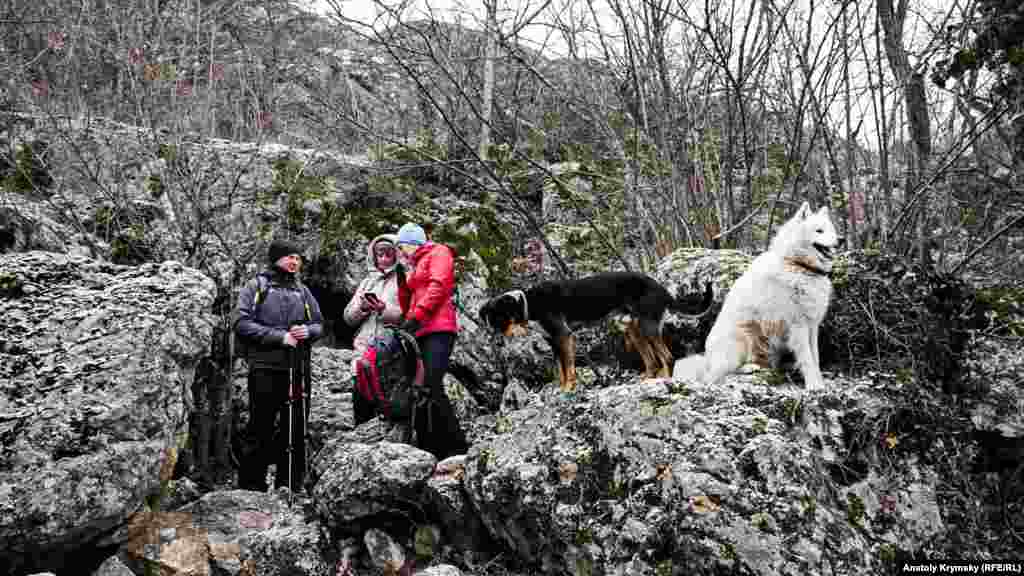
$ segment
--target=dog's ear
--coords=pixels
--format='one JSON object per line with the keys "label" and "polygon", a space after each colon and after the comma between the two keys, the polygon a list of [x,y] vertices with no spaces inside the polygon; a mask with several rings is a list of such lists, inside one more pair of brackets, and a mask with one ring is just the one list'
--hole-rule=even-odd
{"label": "dog's ear", "polygon": [[506,293],[498,297],[495,307],[499,307],[499,303],[502,308],[506,308],[517,301],[516,295]]}
{"label": "dog's ear", "polygon": [[493,312],[494,306],[494,299],[485,302],[478,311],[478,315],[485,323],[489,323],[491,317]]}
{"label": "dog's ear", "polygon": [[830,210],[828,205],[823,205],[823,206],[819,208],[818,213],[824,216],[829,216]]}
{"label": "dog's ear", "polygon": [[812,213],[811,208],[808,201],[804,201],[800,208],[798,209],[797,216],[801,219],[807,219]]}

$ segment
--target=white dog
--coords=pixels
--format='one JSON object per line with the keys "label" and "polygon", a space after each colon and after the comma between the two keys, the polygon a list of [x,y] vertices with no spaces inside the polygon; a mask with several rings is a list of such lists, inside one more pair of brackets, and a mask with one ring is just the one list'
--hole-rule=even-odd
{"label": "white dog", "polygon": [[819,365],[818,331],[827,311],[832,291],[829,275],[835,250],[844,240],[837,235],[826,206],[813,213],[806,201],[794,216],[779,229],[768,250],[755,259],[748,270],[739,278],[729,292],[713,327],[706,340],[705,353],[681,359],[674,366],[673,377],[688,378],[707,383],[716,383],[745,364],[751,363],[763,367],[778,366],[783,353],[792,352],[808,389],[823,389],[824,384]]}

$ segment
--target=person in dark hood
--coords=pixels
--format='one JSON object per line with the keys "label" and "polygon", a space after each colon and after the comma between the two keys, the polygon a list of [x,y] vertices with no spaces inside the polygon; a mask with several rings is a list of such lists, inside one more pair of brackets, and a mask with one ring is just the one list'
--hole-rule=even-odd
{"label": "person in dark hood", "polygon": [[[299,247],[286,241],[274,240],[268,250],[268,268],[244,286],[239,293],[236,327],[236,334],[248,343],[248,382],[250,418],[242,451],[238,482],[239,489],[265,491],[267,471],[271,462],[276,462],[275,487],[288,486],[291,473],[291,490],[302,488],[305,469],[305,415],[302,402],[291,401],[291,462],[288,461],[288,419],[289,389],[292,383],[301,383],[309,366],[300,360],[305,357],[299,348],[309,345],[323,335],[321,312],[317,301],[298,278],[302,263]],[[276,436],[282,440],[275,442],[275,427],[283,431]]]}
{"label": "person in dark hood", "polygon": [[439,460],[466,452],[468,447],[457,416],[443,388],[443,378],[447,370],[458,331],[457,312],[452,299],[455,287],[454,250],[449,246],[428,240],[422,226],[409,222],[400,228],[396,242],[407,263],[408,273],[400,271],[398,279],[399,297],[404,319],[399,328],[416,336],[422,354],[424,366],[424,385],[430,389],[430,402],[416,412],[414,424],[418,447],[434,454]]}

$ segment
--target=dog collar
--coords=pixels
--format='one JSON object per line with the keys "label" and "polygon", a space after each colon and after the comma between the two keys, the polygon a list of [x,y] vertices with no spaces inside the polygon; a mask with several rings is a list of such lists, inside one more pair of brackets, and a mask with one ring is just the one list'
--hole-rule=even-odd
{"label": "dog collar", "polygon": [[828,276],[828,272],[810,263],[803,258],[795,257],[787,257],[783,259],[785,263],[798,268],[815,275]]}
{"label": "dog collar", "polygon": [[521,300],[523,304],[524,319],[524,323],[529,322],[528,305],[528,301],[525,292],[521,290],[513,290],[508,292],[508,294],[514,297],[518,300]]}

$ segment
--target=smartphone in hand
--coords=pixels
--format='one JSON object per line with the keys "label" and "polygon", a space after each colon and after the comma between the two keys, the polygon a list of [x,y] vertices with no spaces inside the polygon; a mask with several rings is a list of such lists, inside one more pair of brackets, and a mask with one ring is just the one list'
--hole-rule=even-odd
{"label": "smartphone in hand", "polygon": [[385,306],[384,302],[379,299],[374,293],[366,293],[363,297],[370,307],[378,311],[384,310]]}

